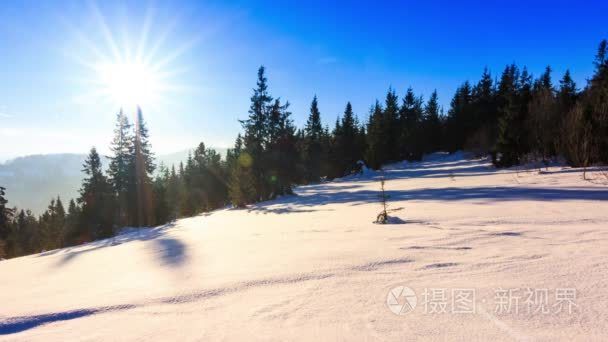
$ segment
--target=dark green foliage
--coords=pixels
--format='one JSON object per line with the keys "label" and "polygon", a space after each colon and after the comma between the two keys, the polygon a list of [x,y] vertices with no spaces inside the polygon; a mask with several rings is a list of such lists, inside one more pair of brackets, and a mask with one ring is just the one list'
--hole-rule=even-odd
{"label": "dark green foliage", "polygon": [[410,161],[419,160],[422,158],[424,146],[422,127],[423,118],[422,97],[416,97],[411,87],[409,87],[403,99],[402,105],[400,109],[400,127],[401,127],[399,140],[400,152],[400,159],[405,159]]}
{"label": "dark green foliage", "polygon": [[80,242],[90,241],[101,238],[110,237],[115,232],[114,219],[115,201],[114,192],[110,183],[102,171],[100,158],[95,148],[92,148],[83,166],[83,171],[86,177],[83,181],[78,202],[82,206],[81,221],[81,226],[77,233],[77,241]]}
{"label": "dark green foliage", "polygon": [[324,154],[323,145],[324,133],[321,121],[320,113],[316,96],[314,96],[311,104],[309,116],[305,126],[302,139],[303,143],[301,147],[302,151],[302,162],[304,166],[304,182],[309,183],[319,182],[321,178],[322,172],[323,152]]}
{"label": "dark green foliage", "polygon": [[383,110],[379,102],[377,100],[370,112],[367,131],[367,141],[366,160],[369,166],[374,169],[379,169],[384,162],[388,160],[388,148],[386,136],[387,129],[384,118]]}
{"label": "dark green foliage", "polygon": [[330,158],[331,163],[335,164],[332,169],[333,174],[329,175],[329,178],[341,177],[354,171],[357,167],[356,162],[362,159],[364,148],[361,141],[361,128],[357,119],[352,109],[352,105],[348,101],[342,119],[338,118],[336,125],[332,133],[333,137]]}
{"label": "dark green foliage", "polygon": [[255,196],[254,200],[257,200],[269,198],[271,191],[269,185],[270,175],[267,166],[267,150],[270,110],[273,99],[268,92],[267,80],[264,74],[265,70],[263,66],[258,69],[257,88],[254,89],[254,93],[251,98],[251,102],[248,119],[241,121],[245,133],[244,135],[243,152],[247,153],[251,162],[250,169],[253,180],[253,186],[255,190]]}
{"label": "dark green foliage", "polygon": [[531,98],[528,104],[527,130],[529,135],[529,144],[534,155],[540,157],[546,164],[549,157],[555,156],[558,145],[558,140],[560,125],[560,121],[555,94],[550,74],[552,69],[548,66],[541,77],[535,82]]}
{"label": "dark green foliage", "polygon": [[168,201],[168,186],[170,182],[170,174],[168,169],[161,163],[159,166],[159,172],[154,180],[153,184],[154,204],[154,212],[155,216],[154,219],[157,224],[160,224],[171,221],[171,214],[170,205]]}
{"label": "dark green foliage", "polygon": [[423,125],[423,135],[425,140],[424,147],[424,152],[429,153],[441,150],[443,133],[442,130],[442,124],[440,116],[440,111],[436,89],[431,95],[424,109]]}
{"label": "dark green foliage", "polygon": [[62,247],[64,245],[65,235],[65,229],[66,213],[59,196],[56,200],[52,199],[46,211],[40,216],[38,229],[39,229],[41,235],[42,249],[46,250],[50,250]]}
{"label": "dark green foliage", "polygon": [[237,137],[234,148],[229,152],[227,161],[230,173],[229,197],[232,203],[235,207],[243,207],[247,204],[253,202],[255,198],[255,188],[253,176],[251,173],[251,158],[249,154],[243,150],[243,143],[240,133]]}
{"label": "dark green foliage", "polygon": [[506,167],[519,164],[528,151],[527,136],[525,129],[525,123],[527,119],[528,105],[531,95],[531,77],[528,73],[525,67],[521,73],[515,65],[511,65],[506,68],[501,79],[501,83],[499,87],[499,93],[500,105],[498,109],[500,114],[499,123],[499,134],[496,146],[496,165]]}
{"label": "dark green foliage", "polygon": [[135,125],[135,131],[132,138],[133,154],[131,158],[132,162],[130,166],[130,178],[128,196],[131,207],[129,211],[129,224],[138,227],[155,225],[154,200],[152,184],[152,174],[155,168],[154,158],[149,141],[149,136],[147,127],[143,118],[142,111],[138,107]]}
{"label": "dark green foliage", "polygon": [[78,243],[79,232],[81,216],[81,209],[76,203],[73,199],[71,199],[68,206],[68,209],[65,221],[64,236],[64,245],[74,245]]}
{"label": "dark green foliage", "polygon": [[134,162],[133,158],[134,154],[133,140],[130,123],[121,109],[117,115],[113,139],[110,146],[113,156],[109,156],[108,179],[114,190],[117,200],[117,215],[116,220],[119,225],[126,225],[131,223],[129,216],[130,208],[132,208],[131,196],[129,196],[132,186],[133,179],[132,174]]}
{"label": "dark green foliage", "polygon": [[243,143],[239,153],[232,152],[232,163],[230,192],[232,201],[237,207],[253,202],[273,198],[280,195],[291,194],[292,183],[303,177],[295,173],[298,169],[298,156],[303,154],[296,150],[298,143],[295,128],[290,117],[289,103],[282,104],[279,99],[274,100],[268,91],[267,81],[264,67],[259,67],[257,85],[251,100],[248,119],[241,121],[244,131]]}
{"label": "dark green foliage", "polygon": [[393,89],[390,87],[386,95],[383,116],[383,122],[386,146],[387,160],[385,161],[391,162],[398,161],[400,158],[399,140],[401,131],[400,122],[400,110],[398,102],[398,97]]}
{"label": "dark green foliage", "polygon": [[3,258],[9,256],[7,249],[10,249],[10,246],[7,246],[7,241],[11,234],[12,230],[11,219],[12,219],[13,211],[5,206],[8,202],[5,197],[5,188],[0,185],[0,258]]}

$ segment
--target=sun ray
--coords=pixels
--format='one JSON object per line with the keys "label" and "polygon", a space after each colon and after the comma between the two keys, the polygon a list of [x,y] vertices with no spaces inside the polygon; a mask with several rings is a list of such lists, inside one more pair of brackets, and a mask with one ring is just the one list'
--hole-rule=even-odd
{"label": "sun ray", "polygon": [[164,67],[172,62],[194,47],[200,42],[201,38],[200,36],[195,36],[197,37],[192,38],[188,41],[176,49],[169,55],[165,57],[158,62],[152,65],[152,69],[158,70]]}
{"label": "sun ray", "polygon": [[91,9],[93,13],[98,25],[99,25],[105,40],[112,52],[113,56],[116,60],[121,61],[122,57],[111,31],[106,23],[105,19],[95,1],[90,1]]}
{"label": "sun ray", "polygon": [[177,25],[178,21],[178,17],[174,17],[161,33],[154,43],[151,48],[143,58],[142,63],[146,64],[150,64],[156,56],[158,52],[166,41]]}
{"label": "sun ray", "polygon": [[[148,112],[153,112],[176,99],[178,93],[192,91],[195,87],[175,83],[176,79],[191,72],[191,66],[176,65],[176,61],[200,42],[200,35],[189,40],[171,41],[170,37],[177,27],[179,16],[173,16],[166,26],[155,22],[158,18],[156,9],[150,7],[146,9],[143,16],[130,16],[126,5],[117,9],[118,16],[106,16],[94,0],[90,4],[93,29],[89,31],[73,29],[74,35],[81,48],[75,51],[66,51],[66,54],[84,68],[86,76],[74,80],[82,86],[83,94],[73,98],[75,102],[83,103],[87,101],[105,105],[107,103],[113,107],[107,112],[112,113],[121,108],[128,112],[135,111],[135,107],[142,107]],[[94,38],[100,39],[102,44],[94,43]],[[134,27],[138,27],[138,31],[129,31]],[[171,49],[167,46],[178,46]],[[73,24],[68,23],[72,28]]]}
{"label": "sun ray", "polygon": [[155,15],[155,11],[152,7],[148,7],[146,11],[144,22],[142,26],[142,30],[141,34],[137,48],[135,58],[138,61],[143,62],[144,53],[146,46],[150,30],[151,24],[153,20]]}

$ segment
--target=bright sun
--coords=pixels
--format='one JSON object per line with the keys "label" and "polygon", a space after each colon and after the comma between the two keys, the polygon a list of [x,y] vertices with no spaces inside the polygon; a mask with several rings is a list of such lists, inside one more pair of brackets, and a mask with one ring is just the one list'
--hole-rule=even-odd
{"label": "bright sun", "polygon": [[[64,53],[86,68],[86,75],[82,77],[83,93],[75,97],[76,103],[100,105],[111,105],[111,113],[122,109],[127,112],[134,112],[135,107],[141,107],[147,112],[159,112],[172,102],[175,94],[192,89],[185,85],[175,83],[177,77],[188,72],[189,68],[181,63],[177,69],[174,61],[194,46],[198,41],[198,35],[184,42],[174,41],[169,38],[174,26],[154,23],[155,11],[151,9],[147,11],[139,33],[129,32],[127,24],[120,21],[109,23],[93,1],[91,5],[93,24],[86,32],[74,27],[74,32],[78,48],[68,50]],[[130,39],[134,36],[140,38]]]}
{"label": "bright sun", "polygon": [[160,95],[161,87],[161,81],[157,72],[152,68],[142,63],[135,63],[104,63],[98,64],[95,68],[98,74],[100,85],[103,93],[109,97],[116,105],[123,107],[133,107],[138,106],[147,107],[154,106]]}

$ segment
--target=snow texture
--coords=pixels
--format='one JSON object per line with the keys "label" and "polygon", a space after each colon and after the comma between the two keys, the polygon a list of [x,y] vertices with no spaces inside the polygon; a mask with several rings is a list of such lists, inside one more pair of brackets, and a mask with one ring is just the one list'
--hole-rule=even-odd
{"label": "snow texture", "polygon": [[[434,154],[420,163],[399,163],[332,182],[296,188],[297,195],[257,204],[245,209],[225,209],[145,230],[130,229],[115,238],[0,262],[0,340],[12,341],[141,340],[149,341],[220,340],[366,340],[391,341],[418,340],[485,340],[502,341],[525,340],[607,340],[608,332],[608,186],[582,180],[582,170],[553,165],[544,171],[519,169],[495,170],[487,160],[467,160],[461,155]],[[498,312],[495,303],[498,289],[549,289],[549,305],[555,304],[554,293],[563,287],[576,289],[573,313],[537,313],[526,311],[524,292],[519,292],[518,312]],[[387,295],[399,285],[411,288],[417,296],[417,306],[407,314],[397,315],[388,308]],[[391,208],[404,208],[390,213],[402,224],[377,225],[372,223],[380,208],[378,196],[380,178],[385,177]],[[451,308],[451,289],[475,289],[475,313],[454,313]],[[447,289],[446,313],[428,313],[424,289]]]}

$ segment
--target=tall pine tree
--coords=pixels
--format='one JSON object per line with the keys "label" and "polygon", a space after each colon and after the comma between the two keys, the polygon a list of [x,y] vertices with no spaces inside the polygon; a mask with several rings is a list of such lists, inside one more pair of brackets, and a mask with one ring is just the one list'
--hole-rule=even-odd
{"label": "tall pine tree", "polygon": [[131,132],[131,126],[128,119],[121,109],[117,115],[113,139],[110,146],[113,155],[109,157],[108,179],[113,188],[117,198],[117,223],[124,226],[132,223],[129,213],[134,211],[129,209],[134,208],[133,198],[129,196],[130,190],[132,189],[133,177],[132,175],[134,162],[133,155],[134,155],[133,140]]}
{"label": "tall pine tree", "polygon": [[95,239],[109,237],[113,235],[115,226],[114,221],[115,199],[112,187],[108,180],[102,171],[102,167],[100,157],[95,148],[93,147],[84,163],[82,171],[85,175],[80,191],[80,196],[78,200],[82,208],[82,216],[81,226],[77,234],[79,242],[91,241]]}
{"label": "tall pine tree", "polygon": [[309,183],[312,182],[318,182],[321,177],[322,170],[321,166],[323,149],[322,145],[323,133],[323,128],[321,122],[320,112],[318,106],[317,96],[314,96],[310,108],[310,113],[304,129],[304,134],[303,159],[305,166],[305,181]]}

